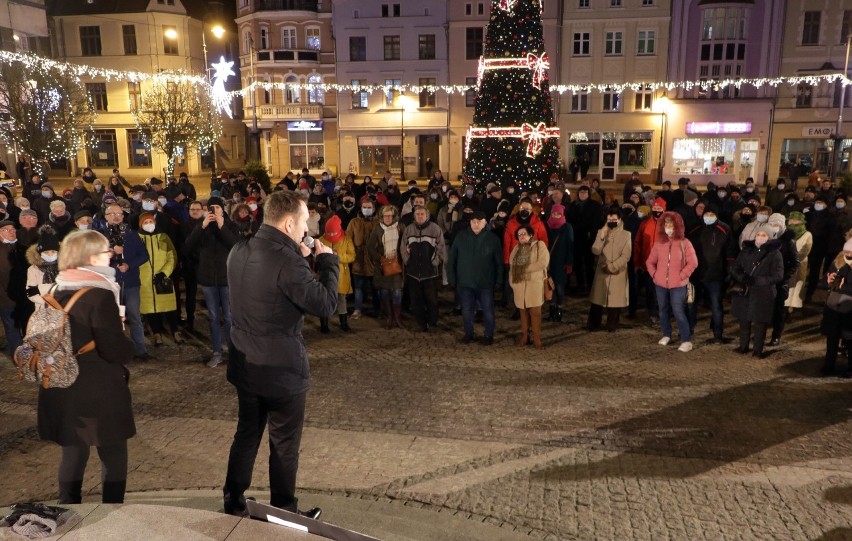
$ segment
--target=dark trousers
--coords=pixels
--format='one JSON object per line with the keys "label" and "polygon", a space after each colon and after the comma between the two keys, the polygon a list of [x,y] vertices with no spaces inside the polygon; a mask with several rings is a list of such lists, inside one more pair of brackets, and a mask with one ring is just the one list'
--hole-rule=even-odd
{"label": "dark trousers", "polygon": [[644,289],[645,305],[650,317],[655,318],[659,316],[659,311],[656,293],[656,284],[654,283],[652,275],[646,271],[642,270],[643,271],[637,271],[637,283],[638,287]]}
{"label": "dark trousers", "polygon": [[825,272],[827,272],[833,260],[833,256],[829,255],[824,247],[820,250],[813,249],[809,255],[809,266],[808,275],[806,283],[806,298],[812,296],[815,291],[820,280],[823,275],[823,266]]}
{"label": "dark trousers", "polygon": [[773,308],[772,325],[772,339],[780,339],[784,329],[787,315],[787,309],[785,306],[785,302],[789,294],[789,289],[786,285],[780,286],[780,285],[776,287],[776,295]]}
{"label": "dark trousers", "polygon": [[628,261],[628,276],[629,298],[628,315],[632,318],[636,313],[638,302],[638,277],[632,261]]}
{"label": "dark trousers", "polygon": [[768,325],[765,323],[754,323],[747,321],[740,321],[740,348],[743,350],[747,350],[749,346],[749,342],[753,332],[753,349],[754,353],[762,353],[764,346]]}
{"label": "dark trousers", "polygon": [[406,284],[411,304],[411,310],[414,315],[416,320],[420,327],[433,326],[437,326],[438,314],[438,290],[440,279],[436,277],[422,280],[418,280],[410,276],[406,276]]}
{"label": "dark trousers", "polygon": [[575,243],[574,258],[573,268],[577,283],[577,288],[582,291],[586,291],[590,289],[594,278],[594,274],[595,258],[591,252],[591,246],[584,243]]}
{"label": "dark trousers", "polygon": [[[127,440],[114,445],[96,447],[101,462],[102,496],[102,503],[123,503],[126,484],[128,461]],[[59,489],[59,503],[72,504],[81,502],[82,496],[82,484],[86,467],[90,454],[90,446],[62,446],[61,457],[58,475]]]}
{"label": "dark trousers", "polygon": [[[824,361],[823,370],[825,372],[830,372],[834,370],[839,350],[841,339],[840,335],[828,335],[826,338],[826,353]],[[847,365],[846,374],[852,373],[852,340],[843,340],[846,349]]]}
{"label": "dark trousers", "polygon": [[464,332],[465,336],[469,337],[473,337],[474,331],[474,321],[477,304],[481,307],[483,314],[483,320],[485,328],[483,336],[493,338],[495,326],[494,298],[493,289],[489,288],[480,288],[458,287],[457,292],[461,302]]}
{"label": "dark trousers", "polygon": [[[600,305],[592,303],[590,306],[587,322],[587,330],[592,331],[600,330],[604,311],[604,307]],[[607,330],[612,333],[618,329],[620,320],[621,308],[606,308],[607,316]]]}
{"label": "dark trousers", "polygon": [[183,277],[185,292],[185,304],[186,320],[187,324],[193,324],[195,319],[195,314],[197,302],[197,296],[198,284],[196,275],[194,269],[190,269],[187,267],[183,267]]}
{"label": "dark trousers", "polygon": [[179,331],[179,320],[177,310],[168,312],[145,314],[145,320],[149,323],[152,333],[161,334],[167,332],[166,326],[170,327],[173,333]]}
{"label": "dark trousers", "polygon": [[244,493],[251,484],[252,472],[265,427],[269,425],[269,477],[271,496],[270,505],[296,513],[298,500],[295,495],[296,479],[305,409],[306,393],[274,398],[257,396],[237,388],[239,409],[237,429],[231,446],[225,483],[223,489],[226,500],[244,502]]}
{"label": "dark trousers", "polygon": [[724,332],[724,315],[722,303],[722,296],[724,287],[724,283],[720,281],[702,281],[694,284],[696,291],[696,297],[694,302],[688,306],[690,325],[694,331],[697,321],[697,313],[699,304],[709,304],[711,311],[711,328],[714,338],[723,338]]}

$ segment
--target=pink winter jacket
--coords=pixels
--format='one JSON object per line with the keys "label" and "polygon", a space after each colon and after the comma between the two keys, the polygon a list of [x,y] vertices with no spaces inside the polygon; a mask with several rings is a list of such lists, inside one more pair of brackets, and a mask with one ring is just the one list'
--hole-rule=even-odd
{"label": "pink winter jacket", "polygon": [[[690,276],[696,269],[698,265],[697,255],[691,242],[684,237],[684,223],[680,214],[673,212],[665,212],[657,222],[657,237],[646,263],[646,267],[656,285],[669,289],[686,286]],[[675,232],[670,239],[666,234],[664,227],[667,218],[671,218],[674,223]]]}

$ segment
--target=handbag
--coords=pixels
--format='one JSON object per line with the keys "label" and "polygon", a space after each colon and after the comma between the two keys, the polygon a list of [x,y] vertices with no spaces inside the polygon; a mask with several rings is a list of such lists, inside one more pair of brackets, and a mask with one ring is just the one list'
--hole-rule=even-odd
{"label": "handbag", "polygon": [[171,278],[163,273],[157,273],[152,280],[154,288],[156,294],[160,295],[174,293],[174,287]]}
{"label": "handbag", "polygon": [[[695,288],[694,284],[690,281],[688,281],[686,287],[686,304],[693,304],[695,300]],[[682,251],[682,261],[685,265],[686,260],[685,255],[685,249],[682,240],[680,244]]]}
{"label": "handbag", "polygon": [[[750,290],[750,286],[746,284],[736,282],[732,282],[726,292],[729,297],[748,297]],[[766,256],[764,253],[755,263],[751,271],[746,276],[753,276],[757,268]]]}
{"label": "handbag", "polygon": [[555,289],[555,283],[552,277],[546,272],[544,282],[544,289],[543,287],[544,295],[544,300],[547,302],[551,301],[553,297],[553,293]]}
{"label": "handbag", "polygon": [[394,255],[393,257],[389,257],[381,256],[380,261],[383,276],[392,276],[403,273],[403,270],[401,264],[398,258]]}
{"label": "handbag", "polygon": [[[826,301],[826,307],[840,314],[847,314],[852,313],[852,296],[841,292],[834,288],[833,287],[830,291]],[[840,287],[844,286],[842,281]]]}

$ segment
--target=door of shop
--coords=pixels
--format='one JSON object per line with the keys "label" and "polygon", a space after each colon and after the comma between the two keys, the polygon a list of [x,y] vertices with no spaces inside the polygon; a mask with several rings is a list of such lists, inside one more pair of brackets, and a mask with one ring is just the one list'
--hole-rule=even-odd
{"label": "door of shop", "polygon": [[423,177],[428,177],[429,173],[426,166],[427,160],[431,160],[432,167],[432,171],[438,169],[440,140],[440,135],[420,135],[418,143],[419,145],[419,159],[418,176]]}
{"label": "door of shop", "polygon": [[618,142],[615,133],[605,133],[602,141],[601,166],[601,181],[614,181],[616,178],[617,164],[617,154]]}

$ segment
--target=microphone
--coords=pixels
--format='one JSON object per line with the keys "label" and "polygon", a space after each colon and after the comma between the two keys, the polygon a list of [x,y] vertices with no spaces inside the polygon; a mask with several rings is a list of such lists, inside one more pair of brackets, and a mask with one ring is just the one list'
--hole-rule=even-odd
{"label": "microphone", "polygon": [[315,240],[315,239],[308,235],[306,235],[303,240],[302,243],[307,247],[312,250],[314,248]]}

